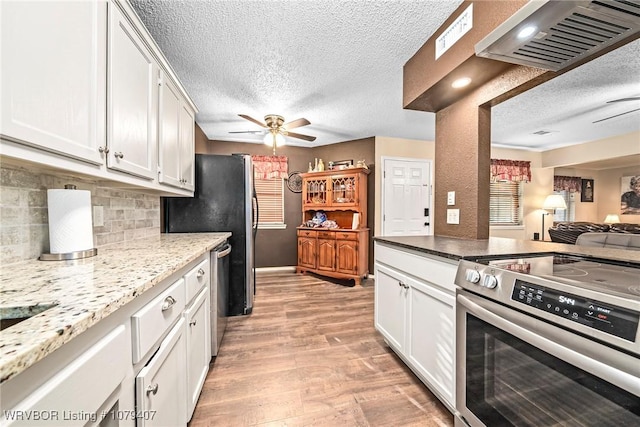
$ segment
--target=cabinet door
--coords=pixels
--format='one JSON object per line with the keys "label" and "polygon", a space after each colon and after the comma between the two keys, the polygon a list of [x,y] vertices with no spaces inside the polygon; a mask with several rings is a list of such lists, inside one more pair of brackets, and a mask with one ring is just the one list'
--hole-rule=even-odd
{"label": "cabinet door", "polygon": [[184,332],[185,322],[183,317],[178,322],[162,342],[156,354],[140,372],[136,378],[136,394],[137,412],[141,417],[136,420],[139,427],[166,426],[186,426],[186,371],[186,350]]}
{"label": "cabinet door", "polygon": [[452,407],[454,406],[455,364],[455,296],[440,290],[424,282],[408,278],[406,283],[410,286],[408,332],[406,355],[416,370],[421,373],[431,387],[435,388],[439,393]]}
{"label": "cabinet door", "polygon": [[159,181],[164,184],[172,185],[178,187],[182,186],[181,176],[180,141],[181,134],[180,128],[181,98],[179,92],[168,76],[161,71],[161,82],[159,92],[159,123],[158,148],[159,156],[158,160],[159,168]]}
{"label": "cabinet door", "polygon": [[194,114],[190,107],[183,102],[180,109],[180,172],[183,187],[192,191],[195,187],[195,171],[194,167],[195,159],[195,132],[194,125],[195,121]]}
{"label": "cabinet door", "polygon": [[64,2],[0,1],[1,78],[0,132],[4,137],[95,164],[105,163],[97,147],[105,146],[106,48],[106,2],[94,1]]}
{"label": "cabinet door", "polygon": [[335,250],[336,240],[318,239],[317,241],[318,252],[317,261],[318,264],[317,267],[320,270],[335,271]]}
{"label": "cabinet door", "polygon": [[342,174],[331,177],[331,186],[332,190],[329,204],[332,206],[355,206],[359,203],[358,196],[358,174]]}
{"label": "cabinet door", "polygon": [[119,9],[116,3],[110,3],[109,62],[108,140],[109,150],[107,160],[107,166],[113,169],[151,179],[155,178],[156,152],[156,127],[159,68],[153,56],[135,29]]}
{"label": "cabinet door", "polygon": [[211,357],[210,348],[210,325],[209,306],[210,302],[209,295],[209,287],[207,286],[201,292],[184,314],[187,324],[186,338],[187,382],[187,420],[191,419],[194,410],[208,372]]}
{"label": "cabinet door", "polygon": [[329,202],[330,186],[330,178],[324,177],[308,177],[303,179],[303,190],[302,199],[304,208],[311,207],[321,208],[328,206]]}
{"label": "cabinet door", "polygon": [[300,266],[315,269],[316,267],[316,239],[314,238],[298,237],[298,263]]}
{"label": "cabinet door", "polygon": [[407,292],[406,277],[393,270],[376,264],[375,269],[375,276],[376,280],[375,291],[375,308],[374,313],[376,330],[380,331],[390,345],[400,352],[404,351],[406,331]]}
{"label": "cabinet door", "polygon": [[336,270],[339,272],[343,272],[349,274],[358,274],[358,241],[337,239],[336,244]]}

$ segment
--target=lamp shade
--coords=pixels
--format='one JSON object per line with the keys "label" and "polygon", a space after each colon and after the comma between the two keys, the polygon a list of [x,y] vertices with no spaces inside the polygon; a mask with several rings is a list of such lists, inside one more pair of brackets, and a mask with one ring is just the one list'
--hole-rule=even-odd
{"label": "lamp shade", "polygon": [[551,195],[547,196],[543,204],[542,209],[547,210],[564,209],[568,209],[564,199],[561,195],[555,194]]}
{"label": "lamp shade", "polygon": [[603,222],[606,224],[620,223],[620,219],[618,215],[616,214],[607,214],[607,215]]}

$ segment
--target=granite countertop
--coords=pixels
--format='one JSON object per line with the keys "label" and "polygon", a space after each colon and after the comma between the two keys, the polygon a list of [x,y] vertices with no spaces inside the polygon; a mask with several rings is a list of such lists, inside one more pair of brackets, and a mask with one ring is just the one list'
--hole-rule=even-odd
{"label": "granite countertop", "polygon": [[11,316],[12,306],[33,306],[55,303],[56,305],[22,322],[0,331],[0,383],[13,377],[46,356],[160,282],[187,264],[225,241],[232,233],[175,233],[131,241],[99,249],[97,256],[78,261],[43,261],[33,260],[2,266],[0,273],[0,313]]}
{"label": "granite countertop", "polygon": [[389,237],[374,237],[374,241],[392,245],[454,260],[471,259],[482,256],[497,255],[518,255],[549,252],[569,253],[583,256],[612,259],[624,261],[640,262],[640,251],[613,249],[596,248],[557,243],[546,241],[531,241],[494,237],[484,240],[465,239],[436,236],[391,236]]}

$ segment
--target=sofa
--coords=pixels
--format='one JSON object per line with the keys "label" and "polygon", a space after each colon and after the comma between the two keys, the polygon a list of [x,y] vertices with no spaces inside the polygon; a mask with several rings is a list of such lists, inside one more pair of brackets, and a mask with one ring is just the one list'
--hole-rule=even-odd
{"label": "sofa", "polygon": [[590,232],[579,235],[576,241],[577,246],[619,249],[640,251],[640,234],[603,232]]}
{"label": "sofa", "polygon": [[553,226],[548,229],[549,235],[553,242],[569,244],[575,244],[577,239],[581,234],[594,232],[601,233],[613,233],[640,234],[640,224],[624,223],[605,224],[601,223],[585,222],[554,222]]}

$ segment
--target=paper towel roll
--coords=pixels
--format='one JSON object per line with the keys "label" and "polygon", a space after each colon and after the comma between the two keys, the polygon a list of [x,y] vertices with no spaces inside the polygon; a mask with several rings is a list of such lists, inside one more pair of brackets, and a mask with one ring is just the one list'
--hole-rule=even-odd
{"label": "paper towel roll", "polygon": [[91,191],[70,189],[47,189],[48,203],[50,254],[62,254],[86,250],[94,248],[93,243],[92,211],[91,206]]}

